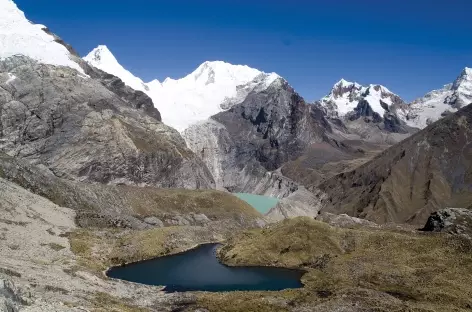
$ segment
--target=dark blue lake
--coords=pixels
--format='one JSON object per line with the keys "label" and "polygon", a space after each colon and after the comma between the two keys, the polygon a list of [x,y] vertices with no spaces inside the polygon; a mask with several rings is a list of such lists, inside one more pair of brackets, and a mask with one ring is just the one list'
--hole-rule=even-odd
{"label": "dark blue lake", "polygon": [[166,286],[165,290],[169,292],[202,291],[220,292],[225,291],[275,291],[290,288],[300,288],[304,285],[299,281],[304,273],[300,270],[294,270],[281,268],[261,267],[229,267],[220,263],[216,257],[216,250],[219,244],[205,244],[187,252],[146,261],[135,263],[120,267],[114,267],[107,272],[107,276],[133,282],[151,285]]}

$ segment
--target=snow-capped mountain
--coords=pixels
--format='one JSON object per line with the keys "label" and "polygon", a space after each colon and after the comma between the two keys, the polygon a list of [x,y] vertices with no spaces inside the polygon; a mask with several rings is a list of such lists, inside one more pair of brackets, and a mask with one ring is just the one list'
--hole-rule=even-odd
{"label": "snow-capped mountain", "polygon": [[99,46],[84,58],[89,64],[118,77],[126,84],[133,88],[147,93],[153,100],[156,107],[161,113],[163,122],[181,131],[185,130],[190,125],[208,118],[213,115],[230,108],[234,105],[243,101],[248,94],[256,88],[261,89],[266,88],[280,76],[274,73],[267,74],[256,69],[241,65],[234,65],[220,61],[204,62],[194,71],[185,77],[180,79],[167,78],[162,82],[155,80],[145,84],[140,78],[135,76],[121,66],[111,52],[104,46]]}
{"label": "snow-capped mountain", "polygon": [[136,77],[122,66],[119,63],[115,57],[105,45],[100,45],[90,52],[84,59],[88,63],[108,73],[118,77],[127,85],[136,90],[142,91],[144,92],[148,90],[148,88],[144,82],[140,78]]}
{"label": "snow-capped mountain", "polygon": [[12,0],[0,0],[0,60],[16,55],[23,55],[31,58],[41,63],[53,65],[66,66],[73,68],[83,73],[82,68],[73,59],[66,47],[56,41],[56,39],[45,31],[46,27],[42,25],[31,23],[25,16],[25,15]]}
{"label": "snow-capped mountain", "polygon": [[471,103],[472,103],[472,68],[465,68],[453,83],[445,85],[443,88],[429,92],[423,97],[414,101],[404,110],[399,111],[400,118],[404,120],[409,126],[422,129],[450,113],[455,112],[462,107]]}
{"label": "snow-capped mountain", "polygon": [[367,86],[363,86],[355,82],[350,82],[342,79],[335,84],[329,94],[320,100],[321,105],[326,108],[327,114],[331,117],[343,117],[355,111],[361,101],[365,100],[373,111],[381,116],[393,105],[397,105],[404,104],[404,101],[397,95],[393,93],[384,86],[371,84]]}

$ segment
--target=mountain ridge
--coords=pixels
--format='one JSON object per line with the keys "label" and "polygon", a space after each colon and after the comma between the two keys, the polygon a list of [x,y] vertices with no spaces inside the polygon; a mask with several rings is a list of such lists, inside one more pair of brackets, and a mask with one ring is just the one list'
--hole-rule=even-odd
{"label": "mountain ridge", "polygon": [[281,77],[274,73],[266,73],[245,65],[235,65],[221,61],[205,61],[189,74],[179,79],[167,78],[162,82],[156,79],[146,83],[122,67],[108,48],[104,45],[100,45],[83,58],[91,65],[121,78],[124,83],[148,94],[153,100],[155,105],[162,113],[164,122],[180,131],[184,130],[190,125],[206,119],[211,116],[227,109],[239,101],[243,100],[246,95],[255,88],[267,87],[273,82]]}

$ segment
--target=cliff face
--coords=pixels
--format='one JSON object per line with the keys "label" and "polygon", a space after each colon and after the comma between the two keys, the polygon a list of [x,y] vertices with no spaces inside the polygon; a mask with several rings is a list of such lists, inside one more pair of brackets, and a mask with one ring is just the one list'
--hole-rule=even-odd
{"label": "cliff face", "polygon": [[326,133],[331,132],[331,128],[321,111],[315,106],[307,104],[283,79],[277,79],[266,89],[250,93],[243,102],[200,123],[191,127],[184,132],[184,136],[190,148],[204,160],[215,178],[218,187],[234,191],[247,191],[280,197],[285,197],[297,189],[296,183],[282,176],[277,170],[287,161],[299,157],[310,143],[322,141],[326,138]]}
{"label": "cliff face", "polygon": [[12,156],[26,159],[32,163],[44,165],[58,176],[76,180],[115,184],[121,183],[139,185],[150,185],[162,187],[203,188],[214,188],[214,183],[210,173],[203,162],[191,152],[178,132],[160,122],[160,115],[149,97],[124,85],[120,79],[93,68],[78,59],[87,77],[72,68],[41,64],[27,57],[15,56],[0,61],[0,150]]}

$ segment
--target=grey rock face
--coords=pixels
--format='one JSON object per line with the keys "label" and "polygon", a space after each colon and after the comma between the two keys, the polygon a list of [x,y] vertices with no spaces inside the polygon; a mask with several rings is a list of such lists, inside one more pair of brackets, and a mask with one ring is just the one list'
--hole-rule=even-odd
{"label": "grey rock face", "polygon": [[114,184],[152,185],[162,187],[201,188],[213,188],[214,183],[210,173],[203,162],[188,149],[178,132],[160,122],[160,116],[149,97],[128,87],[119,79],[93,68],[78,60],[89,77],[82,77],[73,69],[40,64],[26,57],[13,57],[0,61],[0,150],[10,155],[26,159],[35,164],[43,164],[58,176],[76,180]]}
{"label": "grey rock face", "polygon": [[0,279],[0,312],[17,312],[21,306],[27,304],[27,301],[23,298],[21,293],[16,287],[13,282],[7,279]]}
{"label": "grey rock face", "polygon": [[453,234],[463,235],[467,237],[472,239],[472,210],[464,208],[446,208],[432,213],[428,219],[423,229],[424,231],[439,232],[443,232]]}
{"label": "grey rock face", "polygon": [[378,123],[382,121],[382,117],[372,109],[367,101],[363,99],[364,100],[360,100],[357,106],[354,110],[354,111],[346,115],[347,119],[351,120],[352,121],[363,117],[366,122],[369,123],[369,122]]}
{"label": "grey rock face", "polygon": [[322,112],[315,107],[306,103],[283,79],[277,79],[270,87],[263,91],[251,93],[242,103],[233,107],[229,110],[218,114],[211,118],[224,125],[230,136],[237,145],[240,158],[255,159],[269,172],[279,168],[281,164],[300,155],[309,143],[322,141],[326,133],[331,131],[330,126]]}
{"label": "grey rock face", "polygon": [[207,121],[193,126],[185,130],[184,135],[188,145],[206,164],[215,179],[217,189],[224,190],[228,190],[232,192],[246,192],[277,197],[285,197],[297,189],[297,184],[289,179],[286,178],[276,172],[269,172],[256,161],[248,157],[241,161],[238,147],[224,125],[211,119]]}
{"label": "grey rock face", "polygon": [[201,214],[191,213],[187,215],[174,215],[164,216],[165,223],[172,226],[182,226],[197,225],[202,226],[207,224],[211,222],[211,221],[205,214]]}
{"label": "grey rock face", "polygon": [[299,186],[294,182],[282,176],[277,170],[284,163],[301,155],[308,144],[323,141],[326,137],[326,133],[331,132],[331,127],[318,107],[306,104],[302,98],[282,79],[277,79],[268,88],[251,92],[240,104],[232,106],[229,110],[215,115],[209,120],[188,128],[183,134],[189,147],[204,160],[215,178],[217,188],[226,189],[232,192],[247,192],[283,198],[297,190]]}

